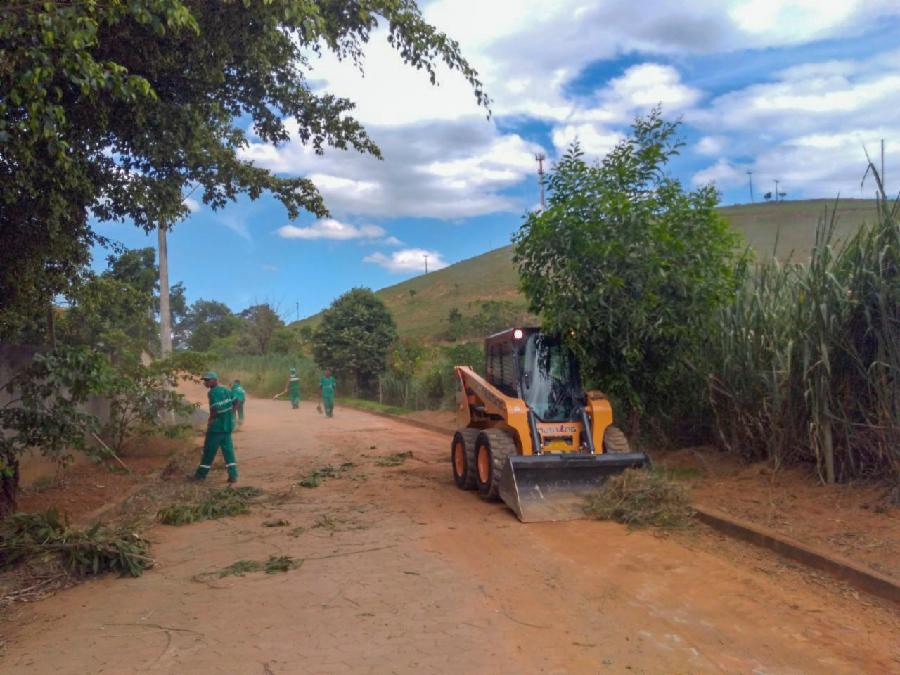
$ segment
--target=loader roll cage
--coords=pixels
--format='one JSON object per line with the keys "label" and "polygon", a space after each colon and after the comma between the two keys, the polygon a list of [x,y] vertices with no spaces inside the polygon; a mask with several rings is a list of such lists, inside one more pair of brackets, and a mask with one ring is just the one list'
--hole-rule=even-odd
{"label": "loader roll cage", "polygon": [[486,379],[506,395],[522,399],[541,422],[560,422],[582,420],[584,395],[577,361],[573,353],[556,337],[543,334],[536,328],[516,328],[492,335],[486,339]]}

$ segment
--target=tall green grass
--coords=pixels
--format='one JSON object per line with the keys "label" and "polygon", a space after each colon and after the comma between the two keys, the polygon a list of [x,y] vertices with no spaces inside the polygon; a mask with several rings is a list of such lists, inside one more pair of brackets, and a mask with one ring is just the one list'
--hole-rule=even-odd
{"label": "tall green grass", "polygon": [[808,263],[780,263],[772,259],[755,268],[747,266],[744,285],[732,305],[721,312],[719,329],[710,342],[709,396],[719,442],[727,449],[751,459],[770,459],[778,464],[812,462],[827,483],[875,476],[900,481],[900,218],[900,201],[889,202],[882,191],[875,222],[844,242],[834,244],[835,215],[821,219]]}
{"label": "tall green grass", "polygon": [[301,355],[268,354],[270,355],[237,355],[220,357],[213,364],[220,377],[221,382],[230,384],[234,379],[239,379],[249,395],[259,397],[271,397],[283,391],[289,377],[290,367],[296,367],[301,384],[301,397],[305,399],[318,398],[319,382],[322,373],[310,357]]}

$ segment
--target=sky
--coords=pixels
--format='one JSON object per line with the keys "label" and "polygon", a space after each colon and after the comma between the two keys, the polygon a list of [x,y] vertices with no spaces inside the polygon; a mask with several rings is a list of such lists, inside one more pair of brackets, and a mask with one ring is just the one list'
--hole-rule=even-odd
{"label": "sky", "polygon": [[[533,0],[433,0],[419,4],[427,20],[458,41],[465,56],[478,71],[492,100],[490,120],[461,76],[442,69],[435,88],[424,73],[405,66],[379,29],[366,48],[362,71],[329,55],[313,59],[309,79],[322,89],[349,98],[357,104],[356,115],[382,150],[383,160],[335,149],[317,157],[297,140],[271,147],[252,137],[242,157],[280,174],[308,176],[323,194],[332,217],[318,220],[308,214],[290,222],[284,208],[272,198],[242,199],[215,213],[195,195],[185,197],[191,212],[169,235],[170,282],[184,282],[189,300],[217,299],[238,311],[259,301],[273,304],[287,321],[314,314],[352,287],[382,288],[423,273],[436,269],[504,245],[539,201],[535,154],[544,152],[550,165],[576,138],[591,159],[600,159],[623,137],[634,117],[661,103],[665,117],[681,120],[685,146],[669,170],[689,188],[714,182],[725,205],[751,201],[747,171],[751,171],[757,201],[777,180],[787,199],[873,196],[873,185],[861,186],[866,151],[878,155],[880,140],[885,138],[887,187],[900,189],[900,123],[900,0]],[[99,223],[97,231],[132,248],[157,244],[130,224]],[[105,251],[95,250],[95,266],[102,267]]]}

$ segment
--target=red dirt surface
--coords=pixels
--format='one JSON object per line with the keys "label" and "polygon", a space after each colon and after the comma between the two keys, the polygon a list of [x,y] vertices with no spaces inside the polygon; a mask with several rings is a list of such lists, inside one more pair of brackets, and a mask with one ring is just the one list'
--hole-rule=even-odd
{"label": "red dirt surface", "polygon": [[[324,418],[306,401],[298,412],[279,402],[250,400],[246,428],[235,437],[242,484],[263,487],[267,493],[248,515],[175,528],[159,525],[149,531],[158,566],[138,579],[102,578],[65,591],[33,605],[19,606],[0,626],[7,642],[0,665],[3,673],[440,673],[587,673],[610,672],[657,673],[864,673],[900,673],[900,614],[892,606],[852,594],[846,587],[700,529],[670,537],[630,531],[616,524],[592,521],[522,524],[501,504],[488,504],[454,487],[448,466],[449,436],[339,407],[333,420]],[[239,560],[263,561],[273,554],[303,559],[302,566],[286,573],[217,577],[215,572]],[[324,464],[354,463],[353,467],[314,489],[298,487],[298,479]],[[394,467],[386,458],[406,451],[413,455]],[[225,482],[219,459],[209,479]],[[262,526],[275,518],[290,522],[284,527]]]}
{"label": "red dirt surface", "polygon": [[885,485],[823,485],[810,473],[797,469],[775,471],[763,463],[748,466],[712,448],[702,447],[655,455],[656,465],[674,469],[674,477],[688,482],[695,503],[712,507],[742,519],[757,523],[797,540],[840,555],[900,581],[900,509],[890,503]]}

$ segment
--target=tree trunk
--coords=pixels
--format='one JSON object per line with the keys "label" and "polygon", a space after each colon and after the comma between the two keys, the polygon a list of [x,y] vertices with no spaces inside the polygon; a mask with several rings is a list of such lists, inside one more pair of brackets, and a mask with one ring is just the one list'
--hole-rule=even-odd
{"label": "tree trunk", "polygon": [[0,522],[4,519],[15,512],[17,508],[17,500],[19,484],[19,464],[18,459],[8,457],[6,460],[8,468],[12,470],[11,475],[0,475]]}

